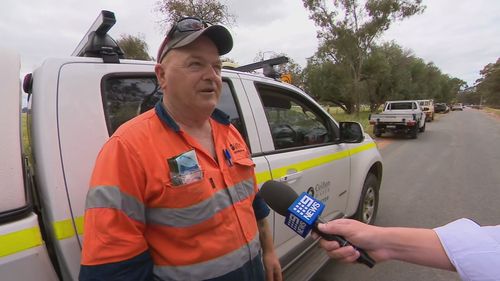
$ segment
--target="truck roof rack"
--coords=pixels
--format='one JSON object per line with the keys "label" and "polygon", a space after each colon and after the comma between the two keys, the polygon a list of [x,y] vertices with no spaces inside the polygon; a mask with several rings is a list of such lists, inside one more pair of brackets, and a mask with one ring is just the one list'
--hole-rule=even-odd
{"label": "truck roof rack", "polygon": [[263,74],[267,77],[273,78],[275,79],[280,78],[280,73],[277,72],[274,68],[275,64],[276,65],[284,64],[289,62],[289,58],[285,56],[282,56],[270,59],[261,61],[255,63],[249,64],[234,68],[234,70],[238,71],[247,72],[263,68]]}
{"label": "truck roof rack", "polygon": [[107,33],[116,22],[116,19],[114,13],[103,9],[73,52],[71,56],[88,57],[101,57],[105,63],[120,63],[119,59],[124,59],[124,53],[113,38]]}

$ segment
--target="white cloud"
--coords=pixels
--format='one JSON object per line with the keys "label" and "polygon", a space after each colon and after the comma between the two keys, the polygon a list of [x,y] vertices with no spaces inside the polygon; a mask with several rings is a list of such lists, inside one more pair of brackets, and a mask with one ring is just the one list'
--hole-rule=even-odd
{"label": "white cloud", "polygon": [[229,12],[236,15],[237,25],[241,27],[243,26],[250,27],[266,25],[267,24],[281,18],[286,17],[289,12],[290,5],[294,7],[301,3],[300,1],[295,1],[277,0],[270,2],[267,0],[239,1],[229,0],[225,2],[229,8]]}

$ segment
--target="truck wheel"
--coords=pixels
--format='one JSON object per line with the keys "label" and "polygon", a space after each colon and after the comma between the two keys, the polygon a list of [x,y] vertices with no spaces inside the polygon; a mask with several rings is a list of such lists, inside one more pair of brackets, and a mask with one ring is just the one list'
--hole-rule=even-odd
{"label": "truck wheel", "polygon": [[409,133],[410,133],[410,137],[413,139],[417,139],[418,135],[418,132],[419,130],[417,125],[415,126],[411,129]]}
{"label": "truck wheel", "polygon": [[366,178],[364,184],[357,211],[353,218],[367,224],[374,224],[377,213],[379,200],[379,182],[374,174],[369,173]]}
{"label": "truck wheel", "polygon": [[420,132],[424,132],[426,128],[426,121],[423,126],[420,128],[419,129]]}
{"label": "truck wheel", "polygon": [[373,134],[377,137],[381,137],[382,133],[381,132],[379,128],[378,130],[378,128],[374,126],[373,130]]}

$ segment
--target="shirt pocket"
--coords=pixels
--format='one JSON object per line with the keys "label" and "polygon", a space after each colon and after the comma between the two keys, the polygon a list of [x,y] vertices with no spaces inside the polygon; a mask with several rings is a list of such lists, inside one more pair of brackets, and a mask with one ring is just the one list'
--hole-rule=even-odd
{"label": "shirt pocket", "polygon": [[253,178],[255,166],[255,164],[251,158],[247,157],[240,157],[242,158],[237,158],[233,160],[234,166],[229,169],[231,172],[231,176],[234,182],[238,182],[244,180],[249,180]]}
{"label": "shirt pocket", "polygon": [[163,185],[162,199],[160,204],[164,207],[171,208],[181,208],[195,204],[200,202],[208,198],[212,195],[210,184],[208,180],[205,175],[205,170],[199,170],[202,178],[195,180],[191,180],[187,183],[183,184],[179,184],[179,180],[174,178],[170,177],[164,180]]}
{"label": "shirt pocket", "polygon": [[242,157],[238,159],[234,159],[233,162],[237,165],[239,165],[243,167],[251,167],[253,169],[255,166],[255,164],[251,158],[246,157]]}

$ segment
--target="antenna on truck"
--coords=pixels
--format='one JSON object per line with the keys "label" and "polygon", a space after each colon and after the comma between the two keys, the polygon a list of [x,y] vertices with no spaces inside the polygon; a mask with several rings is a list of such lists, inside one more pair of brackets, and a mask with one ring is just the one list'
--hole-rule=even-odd
{"label": "antenna on truck", "polygon": [[114,13],[103,9],[89,29],[76,48],[73,52],[71,56],[88,57],[99,57],[103,59],[104,63],[120,63],[119,59],[123,59],[123,52],[116,42],[108,33],[112,26],[116,23],[116,19]]}

